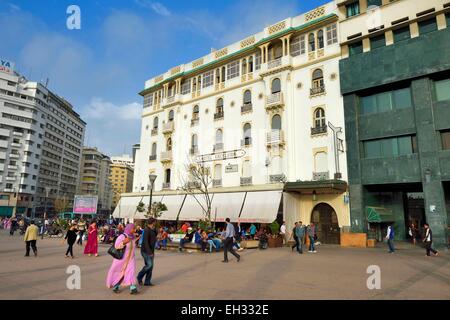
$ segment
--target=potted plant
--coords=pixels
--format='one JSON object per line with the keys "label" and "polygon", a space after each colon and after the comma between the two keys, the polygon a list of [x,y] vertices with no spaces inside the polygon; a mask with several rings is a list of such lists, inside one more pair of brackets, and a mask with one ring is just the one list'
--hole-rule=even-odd
{"label": "potted plant", "polygon": [[283,245],[283,240],[279,233],[280,227],[280,226],[276,220],[269,225],[270,234],[268,240],[268,242],[269,248],[273,248],[282,247]]}

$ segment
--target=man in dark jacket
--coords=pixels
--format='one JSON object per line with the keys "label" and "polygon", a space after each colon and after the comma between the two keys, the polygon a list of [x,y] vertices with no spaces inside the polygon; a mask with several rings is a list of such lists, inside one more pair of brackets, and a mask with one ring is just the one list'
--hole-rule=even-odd
{"label": "man in dark jacket", "polygon": [[[138,280],[139,285],[150,286],[154,286],[151,282],[152,273],[154,264],[154,254],[155,246],[157,239],[157,234],[155,228],[156,223],[156,219],[150,218],[147,223],[147,225],[144,231],[144,236],[141,248],[141,254],[144,259],[145,265],[139,273],[137,277],[137,282]],[[145,275],[145,282],[142,281]]]}

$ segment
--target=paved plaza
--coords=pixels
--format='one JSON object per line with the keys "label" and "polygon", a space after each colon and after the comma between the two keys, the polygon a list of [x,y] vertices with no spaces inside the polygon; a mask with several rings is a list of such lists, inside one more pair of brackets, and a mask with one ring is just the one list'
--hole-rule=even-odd
{"label": "paved plaza", "polygon": [[[0,230],[0,299],[225,299],[398,299],[450,299],[450,260],[448,252],[441,252],[439,257],[425,257],[425,250],[405,244],[399,244],[400,249],[394,254],[388,254],[384,247],[371,249],[342,248],[338,246],[320,246],[316,254],[306,253],[302,255],[291,252],[290,248],[269,249],[263,251],[252,249],[242,251],[242,260],[238,264],[233,257],[228,264],[221,263],[223,253],[204,254],[200,253],[157,252],[153,280],[155,286],[142,288],[137,296],[131,296],[127,290],[115,295],[105,285],[105,280],[112,258],[106,253],[108,246],[100,245],[100,257],[91,257],[83,256],[81,246],[75,246],[75,260],[63,258],[67,246],[58,239],[50,239],[38,240],[39,257],[24,257],[24,243],[18,233],[12,237],[4,230]],[[81,290],[68,290],[65,282],[69,276],[66,272],[69,265],[78,265],[81,269]],[[366,283],[369,276],[366,272],[369,265],[378,265],[381,270],[381,290],[368,290]],[[137,253],[137,268],[142,267],[143,263],[141,256]]]}

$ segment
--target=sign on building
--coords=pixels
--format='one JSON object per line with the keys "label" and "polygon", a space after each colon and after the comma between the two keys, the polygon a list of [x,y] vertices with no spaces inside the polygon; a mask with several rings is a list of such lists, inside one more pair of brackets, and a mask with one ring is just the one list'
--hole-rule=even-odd
{"label": "sign on building", "polygon": [[225,173],[233,173],[238,172],[238,165],[232,165],[230,164],[225,167]]}
{"label": "sign on building", "polygon": [[9,74],[13,73],[14,69],[14,63],[5,59],[1,58],[0,59],[0,71],[2,72],[9,73]]}
{"label": "sign on building", "polygon": [[96,214],[97,210],[98,196],[82,195],[75,195],[74,200],[74,204],[73,211],[74,213],[83,214]]}
{"label": "sign on building", "polygon": [[203,155],[199,155],[196,159],[196,162],[200,163],[205,162],[220,161],[230,159],[234,159],[243,157],[246,153],[244,150],[240,149],[241,150],[236,150],[221,152]]}

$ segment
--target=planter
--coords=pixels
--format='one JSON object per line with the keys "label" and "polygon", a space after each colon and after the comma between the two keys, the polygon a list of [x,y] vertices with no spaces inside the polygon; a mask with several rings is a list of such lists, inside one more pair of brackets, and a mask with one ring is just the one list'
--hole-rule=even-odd
{"label": "planter", "polygon": [[269,248],[273,248],[282,247],[283,245],[283,241],[282,237],[279,237],[275,238],[269,237],[268,242],[268,244]]}

